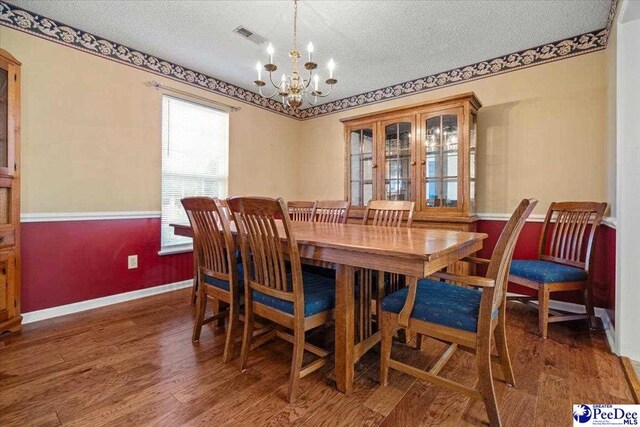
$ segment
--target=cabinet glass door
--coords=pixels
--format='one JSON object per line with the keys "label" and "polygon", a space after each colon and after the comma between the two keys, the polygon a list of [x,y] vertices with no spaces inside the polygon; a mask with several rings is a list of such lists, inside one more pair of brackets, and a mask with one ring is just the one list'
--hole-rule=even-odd
{"label": "cabinet glass door", "polygon": [[458,208],[459,200],[458,182],[460,157],[459,152],[459,114],[455,112],[428,117],[424,121],[425,131],[424,150],[425,156],[421,162],[424,168],[424,186],[425,190],[424,207],[431,208],[435,207]]}
{"label": "cabinet glass door", "polygon": [[369,201],[373,199],[374,189],[374,170],[376,167],[373,134],[373,126],[349,130],[350,162],[350,200],[353,205],[366,206]]}
{"label": "cabinet glass door", "polygon": [[413,158],[413,138],[412,140],[413,122],[408,120],[383,123],[384,141],[385,169],[384,178],[385,182],[384,193],[384,199],[389,200],[411,200],[411,187]]}
{"label": "cabinet glass door", "polygon": [[0,67],[0,168],[8,168],[9,163],[8,160],[8,147],[9,143],[8,138],[9,137],[8,130],[8,105],[9,83],[9,75],[8,70]]}

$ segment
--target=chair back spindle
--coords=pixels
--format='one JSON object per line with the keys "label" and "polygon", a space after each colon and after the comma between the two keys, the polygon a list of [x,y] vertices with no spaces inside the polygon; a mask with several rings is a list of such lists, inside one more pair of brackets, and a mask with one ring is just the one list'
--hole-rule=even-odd
{"label": "chair back spindle", "polygon": [[363,219],[363,225],[367,225],[393,227],[400,227],[404,224],[408,227],[412,226],[414,207],[416,202],[408,201],[371,200],[366,208]]}
{"label": "chair back spindle", "polygon": [[495,247],[487,270],[486,277],[495,280],[492,305],[491,303],[492,311],[504,304],[506,297],[509,272],[514,250],[520,233],[526,221],[538,202],[536,199],[523,199],[515,210],[510,219],[502,231]]}
{"label": "chair back spindle", "polygon": [[350,202],[346,201],[317,201],[312,214],[312,221],[316,222],[333,223],[346,223],[350,206]]}
{"label": "chair back spindle", "polygon": [[[237,262],[234,247],[234,242],[224,207],[219,199],[207,197],[187,197],[181,201],[191,225],[194,235],[194,245],[198,255],[199,273],[215,277],[222,280],[238,280],[235,276]],[[232,292],[236,289],[230,286]],[[229,277],[233,274],[233,278]]]}
{"label": "chair back spindle", "polygon": [[291,220],[296,221],[311,221],[313,217],[313,213],[317,202],[311,201],[291,201],[287,203],[287,210],[289,214]]}
{"label": "chair back spindle", "polygon": [[607,203],[587,202],[553,202],[550,207],[545,218],[538,249],[539,259],[569,265],[575,267],[582,268],[588,272],[590,267],[596,234],[607,207]]}
{"label": "chair back spindle", "polygon": [[[236,197],[228,199],[229,208],[234,218],[241,242],[241,253],[244,264],[245,288],[253,289],[273,297],[293,302],[296,313],[303,309],[303,297],[302,276],[297,242],[291,231],[291,220],[287,214],[287,208],[282,198],[275,199],[259,197]],[[288,280],[286,258],[287,254],[291,269],[291,281]]]}

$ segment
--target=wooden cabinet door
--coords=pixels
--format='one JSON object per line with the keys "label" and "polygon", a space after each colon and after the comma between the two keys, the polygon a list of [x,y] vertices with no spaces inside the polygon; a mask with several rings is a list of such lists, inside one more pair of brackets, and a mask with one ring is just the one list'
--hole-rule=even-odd
{"label": "wooden cabinet door", "polygon": [[380,135],[381,147],[379,147],[380,163],[382,167],[379,177],[381,184],[379,188],[380,195],[378,199],[389,200],[415,200],[415,177],[416,155],[415,138],[416,132],[415,115],[387,120],[380,122]]}
{"label": "wooden cabinet door", "polygon": [[18,67],[0,57],[0,175],[13,176],[15,172],[15,142],[16,135],[15,130],[18,124],[17,117],[18,111],[16,111],[17,101]]}
{"label": "wooden cabinet door", "polygon": [[420,144],[420,158],[419,183],[420,195],[416,199],[418,205],[417,210],[443,214],[460,212],[464,209],[465,161],[463,115],[463,107],[428,112],[420,115],[420,124],[422,128]]}
{"label": "wooden cabinet door", "polygon": [[15,316],[15,258],[12,252],[0,252],[0,321],[6,320]]}
{"label": "wooden cabinet door", "polygon": [[378,183],[377,172],[378,166],[376,140],[376,127],[374,123],[365,123],[346,127],[346,154],[347,158],[346,177],[345,181],[347,185],[346,192],[347,198],[353,206],[366,206],[370,200],[377,198],[376,190]]}

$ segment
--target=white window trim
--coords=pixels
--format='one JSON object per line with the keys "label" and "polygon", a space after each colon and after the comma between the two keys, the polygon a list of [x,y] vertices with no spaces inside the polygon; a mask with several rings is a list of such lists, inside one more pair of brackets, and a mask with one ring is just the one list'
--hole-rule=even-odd
{"label": "white window trim", "polygon": [[161,249],[158,253],[159,256],[171,255],[183,253],[193,252],[193,243],[186,244],[182,244],[169,246]]}
{"label": "white window trim", "polygon": [[[162,246],[162,240],[161,238],[160,247],[158,254],[160,256],[171,255],[183,253],[193,252],[193,241],[187,243]],[[221,112],[229,114],[230,111],[218,106],[180,96],[170,95],[164,93],[161,98],[161,103],[162,103],[165,97],[174,99]],[[230,138],[229,134],[230,130],[230,125],[227,131],[227,145],[226,168],[227,174],[223,183],[224,191],[225,195],[228,195],[229,185],[229,165],[230,161],[229,157],[230,145]],[[163,108],[161,104],[161,125],[164,126],[162,115]],[[160,178],[162,183],[163,179],[162,168],[161,166],[161,174]],[[160,213],[160,218],[162,218],[162,207]],[[161,198],[162,196],[162,187],[161,189]],[[161,128],[161,135],[163,131]]]}

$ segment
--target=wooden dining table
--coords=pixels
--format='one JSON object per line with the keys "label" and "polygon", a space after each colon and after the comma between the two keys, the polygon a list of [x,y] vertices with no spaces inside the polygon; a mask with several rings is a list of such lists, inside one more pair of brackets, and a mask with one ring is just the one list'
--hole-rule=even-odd
{"label": "wooden dining table", "polygon": [[[293,221],[293,233],[297,240],[301,257],[304,262],[328,264],[336,267],[335,331],[335,373],[337,389],[347,394],[353,390],[355,362],[379,340],[379,332],[360,342],[356,342],[355,305],[355,272],[363,268],[406,276],[406,284],[410,285],[419,279],[430,275],[480,250],[487,235],[482,233],[442,230],[436,229],[379,227],[354,224],[335,224]],[[190,225],[172,224],[176,235],[194,237]],[[412,298],[411,292],[407,298]]]}

